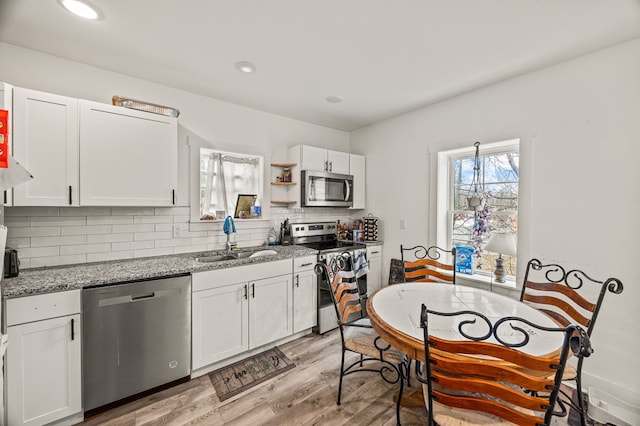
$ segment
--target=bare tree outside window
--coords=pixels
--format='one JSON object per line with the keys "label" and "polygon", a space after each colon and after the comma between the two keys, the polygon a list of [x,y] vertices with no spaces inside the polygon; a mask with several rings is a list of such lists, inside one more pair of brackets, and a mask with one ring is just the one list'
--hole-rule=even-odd
{"label": "bare tree outside window", "polygon": [[[519,153],[516,149],[512,151],[480,155],[480,181],[483,192],[488,195],[487,200],[490,217],[487,224],[488,232],[482,244],[487,242],[490,233],[495,231],[517,233],[518,227],[518,193],[519,171]],[[454,244],[474,246],[474,228],[477,219],[476,212],[467,208],[466,198],[473,190],[472,185],[474,161],[474,156],[452,160],[453,176],[453,183],[452,238]],[[483,252],[481,256],[476,260],[477,271],[484,271],[489,273],[493,270],[498,254]],[[516,258],[509,256],[503,256],[508,275],[515,276]]]}

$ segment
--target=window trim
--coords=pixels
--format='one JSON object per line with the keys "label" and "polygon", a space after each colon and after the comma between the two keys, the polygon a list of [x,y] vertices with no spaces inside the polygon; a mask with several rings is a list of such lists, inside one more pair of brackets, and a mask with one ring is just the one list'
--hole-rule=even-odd
{"label": "window trim", "polygon": [[[435,227],[436,239],[436,244],[441,247],[448,247],[452,245],[452,229],[451,216],[449,207],[453,206],[453,199],[454,195],[452,190],[453,173],[450,163],[458,159],[472,157],[475,153],[475,146],[447,150],[437,151],[436,178],[436,223]],[[521,152],[520,138],[481,144],[481,155],[489,155],[514,150]],[[515,288],[517,279],[513,276],[507,276],[507,281],[502,284],[493,282],[492,275],[478,270],[474,275],[459,274],[465,280],[474,281],[486,284]],[[518,216],[520,219],[520,207],[522,174],[520,172],[518,180]],[[447,207],[441,209],[443,205]]]}

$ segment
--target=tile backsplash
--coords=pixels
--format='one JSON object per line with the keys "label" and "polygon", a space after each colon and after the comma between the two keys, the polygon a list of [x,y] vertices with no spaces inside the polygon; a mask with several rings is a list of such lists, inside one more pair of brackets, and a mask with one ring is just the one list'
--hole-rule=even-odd
{"label": "tile backsplash", "polygon": [[[18,250],[21,269],[49,266],[115,260],[213,250],[224,249],[226,240],[221,221],[208,222],[190,222],[190,207],[155,208],[151,207],[5,207],[4,223],[8,228],[7,246]],[[300,209],[272,208],[270,212],[271,220],[236,220],[237,233],[232,236],[240,248],[265,244],[271,225],[278,231],[280,223],[287,217],[293,222],[312,220],[347,220],[349,211],[344,209]]]}

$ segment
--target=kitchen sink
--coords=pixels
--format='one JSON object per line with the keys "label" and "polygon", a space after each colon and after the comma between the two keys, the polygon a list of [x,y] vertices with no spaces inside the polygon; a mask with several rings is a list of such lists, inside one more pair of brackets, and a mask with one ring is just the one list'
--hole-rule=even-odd
{"label": "kitchen sink", "polygon": [[277,254],[277,252],[273,250],[261,250],[263,251],[253,252],[250,251],[246,252],[233,252],[230,254],[223,254],[207,256],[199,257],[196,260],[199,262],[208,263],[240,259],[273,255]]}

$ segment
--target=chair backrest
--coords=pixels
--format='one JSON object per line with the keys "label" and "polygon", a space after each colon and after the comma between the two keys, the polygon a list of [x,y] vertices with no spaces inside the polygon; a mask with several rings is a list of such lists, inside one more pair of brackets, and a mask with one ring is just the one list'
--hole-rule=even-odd
{"label": "chair backrest", "polygon": [[560,264],[544,264],[539,260],[534,258],[528,262],[521,293],[520,300],[528,303],[551,316],[560,324],[565,325],[572,323],[578,324],[585,328],[588,335],[591,336],[602,302],[607,291],[617,294],[621,293],[623,289],[623,283],[618,278],[611,278],[601,281],[592,278],[582,271],[574,269],[567,272]]}
{"label": "chair backrest", "polygon": [[352,260],[349,253],[345,253],[341,255],[334,257],[329,264],[321,263],[316,264],[315,269],[316,274],[320,275],[325,281],[332,299],[336,313],[339,325],[341,326],[346,323],[365,317],[356,276],[352,268]]}
{"label": "chair backrest", "polygon": [[[432,282],[451,283],[455,284],[456,276],[456,247],[449,250],[444,249],[437,246],[432,246],[428,248],[420,245],[408,248],[401,245],[401,258],[404,270],[404,278],[406,282]],[[451,263],[445,263],[445,259],[448,254],[451,258]]]}
{"label": "chair backrest", "polygon": [[[590,343],[587,338],[582,341],[579,327],[575,325],[555,328],[542,327],[519,317],[504,317],[492,323],[485,315],[471,311],[444,313],[429,310],[422,304],[420,324],[423,329],[425,345],[425,362],[426,377],[419,376],[420,381],[427,384],[428,392],[429,425],[434,423],[434,402],[459,409],[473,410],[496,416],[519,425],[532,425],[549,424],[557,397],[568,355],[573,342],[577,350]],[[532,355],[525,350],[530,340],[529,332],[539,338],[555,338],[561,345],[559,350],[549,355]],[[448,340],[436,337],[429,330],[429,322],[436,322],[448,316],[461,335],[459,340]]]}

